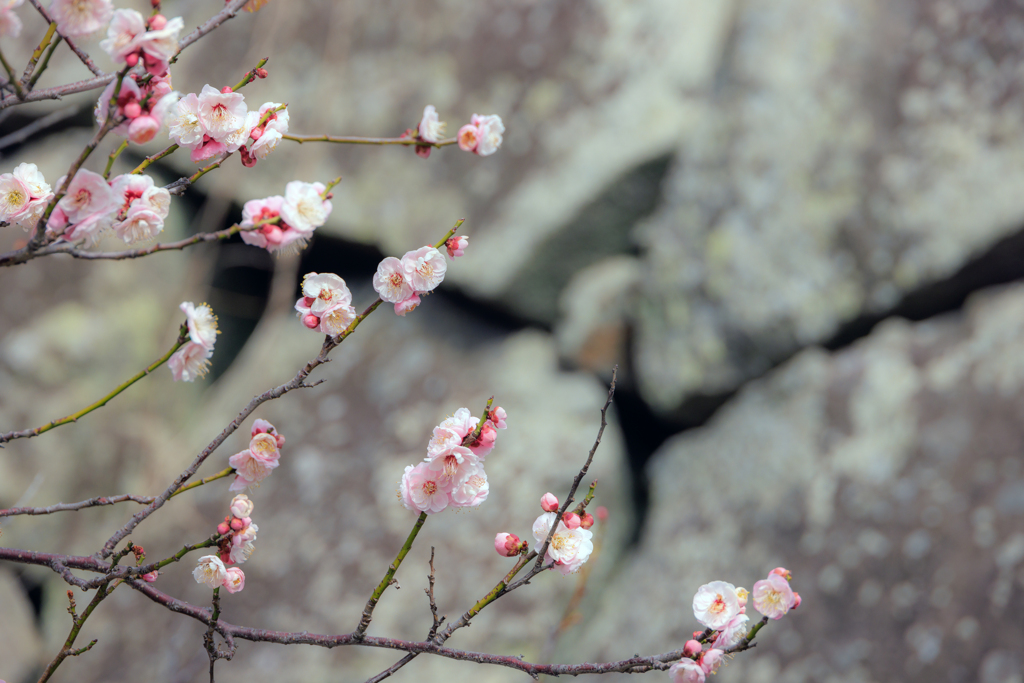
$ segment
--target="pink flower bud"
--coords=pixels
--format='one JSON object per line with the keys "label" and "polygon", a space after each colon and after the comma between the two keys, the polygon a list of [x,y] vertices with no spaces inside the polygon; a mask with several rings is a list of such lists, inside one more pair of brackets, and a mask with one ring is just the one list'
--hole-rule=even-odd
{"label": "pink flower bud", "polygon": [[217,527],[218,534],[222,535],[226,534],[230,531],[230,527],[228,522],[220,522]]}
{"label": "pink flower bud", "polygon": [[604,506],[599,506],[595,512],[597,519],[603,522],[608,520],[608,509]]}
{"label": "pink flower bud", "polygon": [[581,525],[581,517],[574,512],[567,512],[562,518],[562,523],[570,530],[578,529]]}
{"label": "pink flower bud", "polygon": [[137,144],[143,144],[154,139],[160,128],[160,123],[154,117],[147,115],[142,115],[134,119],[129,126],[128,133],[128,138],[133,142]]}
{"label": "pink flower bud", "polygon": [[284,436],[280,434],[276,434],[275,437],[277,443],[278,449],[282,448],[285,443],[285,439],[286,440]]}
{"label": "pink flower bud", "polygon": [[431,146],[427,145],[415,145],[415,153],[419,156],[423,158],[429,158],[431,151]]}
{"label": "pink flower bud", "polygon": [[239,157],[242,165],[247,168],[250,168],[255,166],[258,160],[256,157],[250,154],[248,149],[244,146],[239,149],[240,155]]}
{"label": "pink flower bud", "polygon": [[129,67],[134,67],[138,63],[139,59],[139,54],[137,52],[126,55],[125,59],[126,63]]}
{"label": "pink flower bud", "polygon": [[235,593],[241,591],[244,587],[245,577],[243,571],[237,567],[230,567],[226,570],[222,585],[230,593]]}
{"label": "pink flower bud", "polygon": [[520,546],[520,540],[516,535],[507,533],[498,533],[494,539],[495,549],[502,557],[509,557],[518,554]]}
{"label": "pink flower bud", "polygon": [[139,116],[142,112],[142,108],[137,101],[132,101],[123,106],[123,112],[126,117],[133,119]]}
{"label": "pink flower bud", "polygon": [[235,518],[231,520],[230,525],[231,530],[235,531],[239,531],[245,528],[244,524],[242,520],[243,519]]}
{"label": "pink flower bud", "polygon": [[149,26],[150,30],[157,31],[162,30],[166,26],[167,20],[162,14],[156,14],[149,19]]}
{"label": "pink flower bud", "polygon": [[464,250],[468,247],[468,237],[464,236],[456,236],[451,238],[446,242],[446,246],[449,256],[453,258],[465,255],[464,254]]}
{"label": "pink flower bud", "polygon": [[685,643],[683,650],[685,657],[692,657],[702,652],[703,646],[696,640],[690,640]]}
{"label": "pink flower bud", "polygon": [[234,92],[231,86],[225,86],[221,89],[221,93],[225,94]]}
{"label": "pink flower bud", "polygon": [[276,245],[281,244],[284,238],[284,234],[280,227],[268,224],[263,227],[263,232],[269,244]]}
{"label": "pink flower bud", "polygon": [[559,508],[559,500],[551,493],[547,491],[541,499],[541,507],[546,512],[556,512]]}
{"label": "pink flower bud", "polygon": [[489,417],[490,421],[499,429],[505,429],[506,425],[505,421],[507,417],[507,413],[502,407],[498,406],[491,411]]}
{"label": "pink flower bud", "polygon": [[798,608],[802,601],[801,596],[795,590],[793,593],[793,602],[790,609],[794,609]]}
{"label": "pink flower bud", "polygon": [[268,71],[264,68],[261,67],[256,69],[255,73],[258,78],[263,79],[268,76]]}
{"label": "pink flower bud", "polygon": [[320,319],[316,315],[312,314],[307,314],[302,318],[302,322],[307,328],[312,329],[316,329],[320,324]]}
{"label": "pink flower bud", "polygon": [[154,583],[158,576],[159,572],[156,570],[142,575],[143,580],[148,583]]}
{"label": "pink flower bud", "polygon": [[594,517],[589,513],[584,513],[581,519],[581,528],[586,529],[590,529],[594,525],[595,521]]}
{"label": "pink flower bud", "polygon": [[771,574],[775,574],[781,576],[787,580],[791,580],[792,576],[791,572],[787,569],[783,567],[777,567],[768,573]]}

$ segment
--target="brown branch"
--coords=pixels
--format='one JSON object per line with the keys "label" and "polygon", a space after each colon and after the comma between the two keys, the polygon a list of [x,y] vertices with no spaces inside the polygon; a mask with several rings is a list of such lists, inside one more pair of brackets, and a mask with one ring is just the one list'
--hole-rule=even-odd
{"label": "brown branch", "polygon": [[7,509],[0,509],[0,518],[19,515],[43,515],[66,511],[75,511],[91,507],[111,505],[123,502],[135,502],[141,504],[150,504],[155,497],[149,496],[138,496],[130,494],[124,494],[115,496],[101,496],[74,503],[60,503],[46,507],[18,507]]}

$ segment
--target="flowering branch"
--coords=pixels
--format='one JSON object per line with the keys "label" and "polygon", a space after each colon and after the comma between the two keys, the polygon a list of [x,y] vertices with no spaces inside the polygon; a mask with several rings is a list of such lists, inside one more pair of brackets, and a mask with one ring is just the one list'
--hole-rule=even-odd
{"label": "flowering branch", "polygon": [[53,26],[57,33],[82,62],[95,76],[99,77],[108,75],[97,67],[88,54],[82,50],[66,35],[56,28],[56,24],[45,9],[40,4],[37,0],[29,0],[45,21]]}
{"label": "flowering branch", "polygon": [[137,373],[97,401],[90,405],[72,414],[36,428],[9,432],[0,435],[0,445],[16,439],[34,437],[66,424],[76,422],[80,418],[104,406],[115,397],[165,363],[188,339],[187,327],[183,325],[180,330],[179,335],[174,345],[161,357],[141,371]]}
{"label": "flowering branch", "polygon": [[373,592],[364,609],[358,626],[354,633],[360,636],[364,634],[370,623],[373,611],[380,598],[388,586],[394,582],[394,575],[411,548],[415,539],[427,518],[427,512],[421,512],[405,542],[379,584]]}

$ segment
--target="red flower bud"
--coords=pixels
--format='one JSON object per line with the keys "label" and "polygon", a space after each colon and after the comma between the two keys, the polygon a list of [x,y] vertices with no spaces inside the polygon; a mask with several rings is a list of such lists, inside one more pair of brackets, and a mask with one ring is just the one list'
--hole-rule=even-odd
{"label": "red flower bud", "polygon": [[589,513],[584,513],[581,519],[581,528],[586,529],[590,529],[594,525],[595,521],[594,517]]}

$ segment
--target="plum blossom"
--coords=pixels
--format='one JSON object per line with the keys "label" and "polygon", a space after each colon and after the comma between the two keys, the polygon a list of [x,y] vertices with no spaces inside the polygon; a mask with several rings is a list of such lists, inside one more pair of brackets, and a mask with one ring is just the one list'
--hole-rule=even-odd
{"label": "plum blossom", "polygon": [[[261,106],[255,118],[255,122],[247,134],[251,141],[247,143],[246,152],[255,160],[263,160],[275,149],[289,129],[289,114],[287,109],[275,111],[282,104],[268,101]],[[263,126],[258,125],[264,116],[269,116]]]}
{"label": "plum blossom", "polygon": [[581,517],[581,521],[580,526],[584,529],[589,529],[593,526],[595,522],[595,518],[589,513],[584,513]]}
{"label": "plum blossom", "polygon": [[736,614],[725,626],[721,628],[714,642],[714,647],[720,650],[727,650],[739,643],[746,635],[749,630],[749,616],[745,614]]}
{"label": "plum blossom", "polygon": [[113,7],[110,0],[53,0],[50,5],[49,12],[61,34],[68,37],[75,37],[88,35],[97,31],[110,20],[113,11]]}
{"label": "plum blossom", "polygon": [[457,139],[460,149],[469,152],[476,152],[479,144],[481,134],[477,126],[470,124],[466,124],[460,128],[457,134]]}
{"label": "plum blossom", "polygon": [[209,360],[212,356],[212,350],[196,342],[189,341],[171,356],[168,362],[174,381],[182,381],[193,382],[197,378],[205,376],[209,369]]}
{"label": "plum blossom", "polygon": [[419,138],[427,142],[436,143],[440,141],[444,133],[446,124],[440,121],[437,111],[433,105],[427,105],[424,110],[418,129]]}
{"label": "plum blossom", "polygon": [[146,32],[146,26],[144,18],[138,11],[131,9],[118,9],[113,12],[113,16],[107,30],[107,38],[99,42],[100,46],[111,58],[116,63],[125,63],[128,55],[136,51],[138,37]]}
{"label": "plum blossom", "polygon": [[733,584],[722,581],[713,581],[700,587],[694,596],[692,605],[695,617],[705,627],[717,630],[726,626],[736,615],[740,614],[740,606],[736,588]]}
{"label": "plum blossom", "polygon": [[140,577],[146,582],[149,583],[153,583],[157,580],[159,573],[156,569],[154,571],[144,574]]}
{"label": "plum blossom", "polygon": [[216,338],[219,333],[217,319],[209,305],[204,303],[196,306],[191,302],[182,302],[180,309],[186,316],[186,322],[190,340],[212,351],[216,342]]}
{"label": "plum blossom", "polygon": [[237,494],[232,500],[230,506],[230,512],[235,518],[242,519],[251,516],[254,509],[254,503],[244,494]]}
{"label": "plum blossom", "polygon": [[412,295],[405,299],[394,304],[395,312],[398,315],[404,317],[407,313],[412,311],[420,305],[421,299],[417,293],[413,293]]}
{"label": "plum blossom", "polygon": [[110,185],[118,200],[118,221],[113,224],[114,231],[129,244],[137,243],[142,240],[151,238],[163,230],[165,217],[169,214],[170,194],[166,189],[154,186],[152,178],[142,175],[125,174],[115,178]]}
{"label": "plum blossom", "polygon": [[265,432],[253,435],[248,448],[230,457],[228,462],[236,471],[236,477],[229,490],[234,491],[239,491],[258,483],[267,477],[278,466],[280,454],[275,435]]}
{"label": "plum blossom", "polygon": [[400,492],[403,503],[407,509],[433,514],[444,510],[449,505],[449,498],[443,482],[436,471],[430,468],[430,463],[422,462],[415,466],[407,466],[402,479]]}
{"label": "plum blossom", "polygon": [[674,683],[705,683],[706,675],[701,666],[691,659],[684,658],[670,667],[669,674]]}
{"label": "plum blossom", "polygon": [[226,569],[222,585],[230,593],[236,593],[240,591],[244,588],[245,578],[243,571],[237,567],[231,567]]}
{"label": "plum blossom", "polygon": [[351,304],[352,296],[344,280],[333,273],[320,273],[311,272],[304,277],[302,291],[304,296],[296,302],[295,309],[305,325],[309,328],[334,336],[344,331],[358,316]]}
{"label": "plum blossom", "polygon": [[443,455],[456,447],[460,447],[464,436],[459,434],[454,430],[443,425],[439,425],[433,429],[432,436],[428,443],[427,456],[427,460],[433,460]]}
{"label": "plum blossom", "polygon": [[190,148],[202,143],[205,133],[204,129],[199,117],[199,101],[197,95],[190,93],[179,100],[170,116],[169,135],[171,140],[180,146]]}
{"label": "plum blossom", "polygon": [[222,585],[227,574],[226,568],[219,557],[212,555],[206,555],[198,559],[198,565],[193,572],[193,576],[198,583],[204,584],[211,588],[216,588]]}
{"label": "plum blossom", "polygon": [[20,6],[24,0],[0,0],[0,37],[4,37],[17,38],[20,34],[23,25],[19,17],[13,12],[13,8]]}
{"label": "plum blossom", "polygon": [[761,614],[774,620],[780,619],[794,606],[795,596],[786,578],[778,573],[771,573],[768,577],[755,583],[751,592],[754,608]]}
{"label": "plum blossom", "polygon": [[700,666],[707,675],[715,674],[723,662],[725,655],[724,651],[720,649],[715,648],[709,650],[702,655],[700,662]]}
{"label": "plum blossom", "polygon": [[10,173],[0,174],[0,220],[10,223],[20,222],[31,201],[30,191],[25,183]]}
{"label": "plum blossom", "polygon": [[322,183],[308,183],[300,181],[292,181],[287,184],[284,197],[284,201],[281,207],[281,217],[294,229],[308,235],[325,223],[332,210],[332,205],[331,201],[320,196],[326,191],[326,186]]}
{"label": "plum blossom", "polygon": [[702,645],[699,641],[691,639],[684,644],[683,653],[684,657],[692,657],[701,653],[703,649]]}
{"label": "plum blossom", "polygon": [[479,141],[474,151],[480,156],[488,156],[494,154],[500,147],[503,141],[502,134],[506,131],[499,115],[481,116],[474,114],[470,122],[476,126],[479,134]]}
{"label": "plum blossom", "polygon": [[453,258],[463,256],[465,248],[468,248],[468,236],[454,236],[447,240],[445,244],[449,257]]}
{"label": "plum blossom", "polygon": [[218,140],[238,129],[245,123],[248,111],[244,101],[244,94],[233,92],[221,92],[207,84],[203,86],[202,90],[198,98],[198,117],[207,135]]}
{"label": "plum blossom", "polygon": [[487,499],[489,492],[489,485],[486,473],[482,465],[477,463],[469,475],[458,484],[454,485],[450,493],[450,500],[453,505],[459,507],[477,507]]}
{"label": "plum blossom", "polygon": [[459,445],[445,451],[433,457],[429,456],[425,460],[434,471],[447,490],[464,481],[476,471],[478,459],[469,449]]}
{"label": "plum blossom", "polygon": [[58,205],[72,224],[79,223],[97,214],[107,214],[116,208],[116,197],[104,178],[100,175],[88,170],[80,169],[72,179]]}
{"label": "plum blossom", "polygon": [[[553,563],[556,569],[564,575],[568,574],[580,568],[589,558],[593,551],[592,532],[580,528],[570,529],[560,519],[546,551],[545,559]],[[533,534],[537,542],[534,549],[539,552],[557,516],[556,512],[545,512],[536,519],[533,525]]]}
{"label": "plum blossom", "polygon": [[559,508],[559,501],[555,495],[547,491],[541,498],[541,507],[546,512],[556,512]]}
{"label": "plum blossom", "polygon": [[426,246],[406,253],[401,260],[414,290],[418,293],[431,291],[439,285],[443,279],[446,271],[447,265],[445,258],[435,247]]}
{"label": "plum blossom", "polygon": [[498,533],[495,538],[494,543],[495,549],[502,557],[509,557],[519,553],[521,541],[515,534],[505,533]]}
{"label": "plum blossom", "polygon": [[413,293],[413,288],[403,262],[394,257],[386,257],[378,266],[377,272],[372,279],[373,287],[382,300],[391,303],[398,303],[410,297]]}
{"label": "plum blossom", "polygon": [[150,30],[140,36],[136,40],[137,46],[147,71],[155,76],[162,76],[167,74],[170,61],[178,51],[179,43],[178,37],[184,26],[184,21],[180,16],[169,20],[158,14],[149,19]]}

